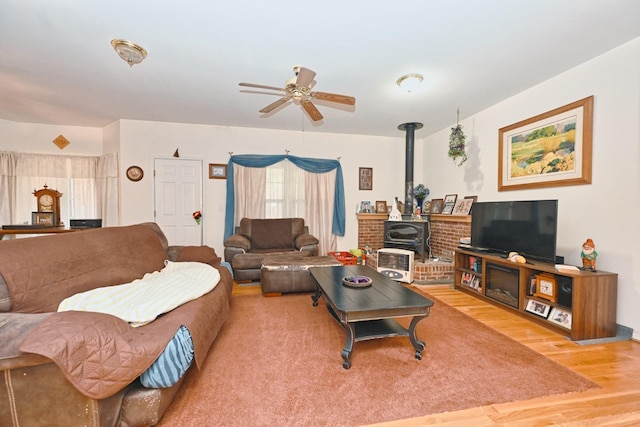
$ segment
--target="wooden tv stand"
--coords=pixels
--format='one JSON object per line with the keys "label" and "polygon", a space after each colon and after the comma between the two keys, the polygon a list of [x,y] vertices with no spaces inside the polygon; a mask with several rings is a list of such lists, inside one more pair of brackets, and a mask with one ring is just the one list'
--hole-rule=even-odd
{"label": "wooden tv stand", "polygon": [[[557,270],[553,264],[531,261],[524,264],[516,263],[496,255],[481,253],[459,248],[455,252],[455,264],[454,283],[456,288],[518,314],[567,336],[572,340],[581,340],[616,336],[617,274],[603,271],[594,272],[581,270],[568,272]],[[487,283],[487,264],[517,271],[518,290],[512,302],[508,304],[496,298],[496,283]],[[536,275],[547,274],[554,281],[555,296],[550,299],[533,295],[532,286]]]}

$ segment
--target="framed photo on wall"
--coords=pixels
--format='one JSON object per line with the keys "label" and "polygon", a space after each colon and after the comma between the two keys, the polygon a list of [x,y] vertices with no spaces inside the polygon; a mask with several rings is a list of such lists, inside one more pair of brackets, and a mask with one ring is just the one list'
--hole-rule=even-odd
{"label": "framed photo on wall", "polygon": [[359,190],[372,190],[372,184],[373,180],[372,175],[372,168],[368,167],[359,167]]}
{"label": "framed photo on wall", "polygon": [[227,177],[227,165],[225,164],[209,164],[209,179],[226,179]]}

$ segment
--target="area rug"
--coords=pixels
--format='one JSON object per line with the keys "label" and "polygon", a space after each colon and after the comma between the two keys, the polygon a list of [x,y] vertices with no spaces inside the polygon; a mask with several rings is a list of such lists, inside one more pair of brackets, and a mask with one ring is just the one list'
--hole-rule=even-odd
{"label": "area rug", "polygon": [[357,426],[563,393],[575,392],[599,387],[594,383],[432,297],[435,303],[430,315],[419,323],[416,334],[427,344],[421,360],[415,359],[413,349],[407,337],[386,338],[355,343],[351,370],[342,369],[341,351],[345,343],[345,332],[330,315],[322,302],[314,308],[309,294],[268,298],[258,295],[233,297],[230,317],[215,342],[201,371],[191,369],[176,398],[159,424],[165,426]]}

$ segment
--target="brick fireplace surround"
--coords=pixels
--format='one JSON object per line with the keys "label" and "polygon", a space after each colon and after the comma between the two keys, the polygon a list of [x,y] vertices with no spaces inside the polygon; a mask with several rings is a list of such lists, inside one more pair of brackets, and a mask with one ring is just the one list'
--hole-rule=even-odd
{"label": "brick fireplace surround", "polygon": [[[416,260],[414,266],[414,283],[424,284],[437,283],[453,283],[454,271],[453,259],[455,250],[459,244],[460,238],[471,236],[471,216],[441,215],[432,214],[430,218],[430,233],[431,259],[426,259],[424,263]],[[367,257],[366,263],[374,269],[377,265],[376,250],[383,247],[384,233],[384,221],[388,219],[388,214],[358,214],[358,248],[364,248],[367,244],[375,253]],[[432,258],[445,258],[436,260]]]}

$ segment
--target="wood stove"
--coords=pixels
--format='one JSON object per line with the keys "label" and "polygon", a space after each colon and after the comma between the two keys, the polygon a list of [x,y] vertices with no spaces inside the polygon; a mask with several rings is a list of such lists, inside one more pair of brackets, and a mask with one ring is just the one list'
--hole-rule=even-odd
{"label": "wood stove", "polygon": [[431,248],[429,242],[430,233],[429,232],[429,223],[426,221],[385,221],[384,226],[384,248],[394,248],[410,250],[419,255],[421,262],[425,262],[425,259],[429,257],[431,252]]}

